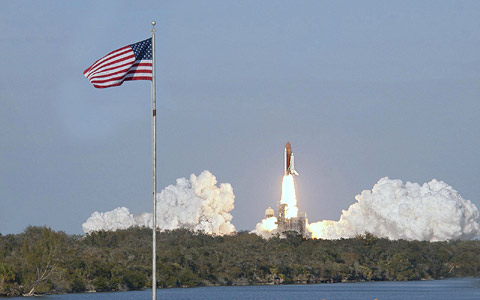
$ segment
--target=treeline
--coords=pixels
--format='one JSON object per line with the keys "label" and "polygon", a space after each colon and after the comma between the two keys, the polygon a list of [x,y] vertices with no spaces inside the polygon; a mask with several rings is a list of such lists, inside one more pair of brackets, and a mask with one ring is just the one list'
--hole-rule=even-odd
{"label": "treeline", "polygon": [[[211,236],[186,230],[175,230],[158,234],[157,280],[160,287],[186,287],[212,285],[315,283],[331,282],[435,279],[456,276],[480,276],[480,241],[428,242],[380,239],[368,234],[351,239],[333,240],[307,240],[293,233],[284,238],[275,237],[265,240],[256,235],[245,232],[230,236]],[[98,232],[86,236],[70,235],[43,227],[29,227],[21,234],[0,236],[0,296],[9,296],[57,293],[72,293],[90,291],[112,291],[141,289],[151,287],[151,229],[135,228],[113,232]]]}

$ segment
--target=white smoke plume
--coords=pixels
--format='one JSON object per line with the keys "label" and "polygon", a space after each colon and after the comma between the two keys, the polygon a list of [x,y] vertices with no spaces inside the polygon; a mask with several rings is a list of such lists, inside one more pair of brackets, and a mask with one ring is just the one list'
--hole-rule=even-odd
{"label": "white smoke plume", "polygon": [[[175,185],[168,186],[157,195],[157,228],[164,230],[171,230],[179,228],[185,228],[210,234],[220,235],[231,234],[235,232],[235,226],[231,223],[232,217],[231,212],[234,207],[234,195],[232,186],[227,183],[221,183],[218,187],[216,177],[210,172],[205,170],[198,176],[192,174],[189,179],[179,177]],[[125,229],[134,226],[141,226],[152,227],[152,214],[144,213],[137,215],[131,214],[128,208],[122,207],[104,213],[94,212],[82,226],[83,232],[88,233],[101,230],[110,230]]]}
{"label": "white smoke plume", "polygon": [[463,199],[457,191],[442,181],[433,180],[422,185],[408,182],[404,185],[401,180],[391,180],[387,177],[379,180],[372,190],[365,190],[354,198],[358,201],[351,205],[347,211],[343,211],[339,221],[333,221],[327,220],[314,223],[308,226],[314,238],[332,239],[349,238],[367,232],[379,237],[394,239],[441,241],[461,239],[466,240],[480,235],[479,220],[479,212],[475,205],[468,200]]}
{"label": "white smoke plume", "polygon": [[270,217],[262,220],[261,222],[257,223],[255,229],[250,233],[254,233],[266,239],[272,237],[275,233],[276,235],[278,227],[277,222],[277,218],[275,217]]}
{"label": "white smoke plume", "polygon": [[120,229],[126,229],[133,226],[137,225],[135,221],[134,217],[130,212],[128,208],[124,207],[120,207],[111,211],[105,212],[101,212],[95,211],[87,220],[82,226],[82,228],[85,233],[89,233],[93,231],[103,230],[110,231],[114,231]]}

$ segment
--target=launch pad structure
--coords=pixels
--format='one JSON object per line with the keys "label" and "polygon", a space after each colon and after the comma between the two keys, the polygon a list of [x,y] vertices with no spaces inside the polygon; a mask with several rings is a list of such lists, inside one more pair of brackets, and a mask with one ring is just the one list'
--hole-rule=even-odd
{"label": "launch pad structure", "polygon": [[308,220],[305,213],[300,215],[296,217],[286,218],[285,213],[287,206],[286,204],[279,204],[277,215],[277,221],[278,231],[281,233],[289,232],[290,231],[295,232],[301,235],[306,238],[311,238],[310,233],[307,229]]}

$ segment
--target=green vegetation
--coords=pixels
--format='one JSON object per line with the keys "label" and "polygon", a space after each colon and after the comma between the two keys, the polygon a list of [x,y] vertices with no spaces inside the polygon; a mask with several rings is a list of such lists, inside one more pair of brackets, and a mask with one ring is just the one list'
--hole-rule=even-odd
{"label": "green vegetation", "polygon": [[[186,287],[208,285],[231,285],[309,283],[379,280],[413,280],[460,276],[480,276],[480,241],[428,242],[380,239],[368,234],[351,239],[333,240],[306,240],[293,233],[282,239],[276,237],[266,240],[244,231],[232,236],[216,237],[184,230],[175,230],[158,234],[157,280],[160,287]],[[28,227],[23,234],[0,236],[0,296],[9,296],[51,293],[70,293],[90,291],[112,291],[140,289],[151,286],[151,231],[142,227],[113,232],[98,232],[85,237],[57,232],[45,227]]]}

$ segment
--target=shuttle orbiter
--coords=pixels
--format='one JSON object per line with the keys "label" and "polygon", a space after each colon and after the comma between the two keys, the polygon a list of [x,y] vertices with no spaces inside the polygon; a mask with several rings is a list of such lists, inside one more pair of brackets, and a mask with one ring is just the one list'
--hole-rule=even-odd
{"label": "shuttle orbiter", "polygon": [[287,142],[285,147],[284,162],[284,175],[299,175],[295,169],[294,164],[294,156],[291,149],[291,144],[288,142]]}

